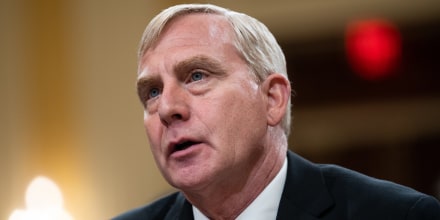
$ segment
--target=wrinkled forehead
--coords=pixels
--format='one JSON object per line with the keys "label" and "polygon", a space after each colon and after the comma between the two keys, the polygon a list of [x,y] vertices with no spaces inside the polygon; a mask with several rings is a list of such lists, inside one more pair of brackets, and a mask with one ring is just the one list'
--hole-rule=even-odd
{"label": "wrinkled forehead", "polygon": [[214,47],[221,45],[227,45],[235,47],[235,36],[232,27],[227,18],[221,15],[208,13],[193,13],[191,14],[181,15],[170,20],[165,24],[155,40],[149,47],[145,48],[142,55],[139,60],[139,72],[146,66],[144,66],[146,58],[150,55],[166,46],[175,46],[173,47],[183,46],[190,44],[196,47],[199,45],[208,45]]}
{"label": "wrinkled forehead", "polygon": [[225,16],[217,14],[209,13],[205,13],[199,12],[197,13],[185,14],[177,16],[165,23],[162,29],[158,34],[157,38],[145,52],[156,47],[165,36],[171,37],[176,36],[180,36],[184,37],[186,34],[190,35],[196,33],[206,33],[213,40],[220,41],[225,43],[229,42],[230,43],[234,38],[232,27],[228,20]]}

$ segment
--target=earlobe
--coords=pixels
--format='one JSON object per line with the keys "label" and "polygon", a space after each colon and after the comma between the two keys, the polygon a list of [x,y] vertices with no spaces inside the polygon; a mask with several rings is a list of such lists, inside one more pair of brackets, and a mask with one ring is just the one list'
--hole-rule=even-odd
{"label": "earlobe", "polygon": [[276,73],[269,75],[263,83],[264,88],[267,96],[267,117],[268,125],[273,126],[280,124],[287,110],[288,104],[289,102],[291,89],[290,84],[287,78],[280,74]]}

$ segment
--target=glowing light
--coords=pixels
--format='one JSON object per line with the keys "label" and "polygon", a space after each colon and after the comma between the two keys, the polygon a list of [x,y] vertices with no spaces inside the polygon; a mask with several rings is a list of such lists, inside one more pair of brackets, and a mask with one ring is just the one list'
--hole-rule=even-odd
{"label": "glowing light", "polygon": [[25,199],[26,209],[22,210],[18,209],[13,211],[13,212],[9,218],[9,220],[73,220],[73,218],[68,212],[64,210],[63,205],[63,199],[61,191],[57,185],[52,181],[45,177],[40,177],[35,178],[29,185],[27,189]]}
{"label": "glowing light", "polygon": [[397,65],[401,55],[401,37],[399,31],[392,23],[382,19],[373,19],[371,20],[364,20],[351,22],[347,27],[346,34],[346,46],[347,54],[353,68],[359,75],[365,79],[374,80],[383,78],[391,74]]}

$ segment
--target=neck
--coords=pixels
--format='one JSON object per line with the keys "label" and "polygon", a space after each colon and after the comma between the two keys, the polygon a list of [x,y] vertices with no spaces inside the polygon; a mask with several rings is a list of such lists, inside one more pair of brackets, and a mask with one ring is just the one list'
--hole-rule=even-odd
{"label": "neck", "polygon": [[239,216],[242,211],[244,211],[275,177],[280,170],[286,157],[287,145],[287,140],[283,134],[283,138],[276,138],[275,142],[271,137],[272,142],[266,146],[267,151],[259,161],[253,165],[253,169],[247,176],[243,174],[241,179],[227,179],[224,183],[198,191],[184,191],[185,197],[205,215],[212,219],[234,219]]}

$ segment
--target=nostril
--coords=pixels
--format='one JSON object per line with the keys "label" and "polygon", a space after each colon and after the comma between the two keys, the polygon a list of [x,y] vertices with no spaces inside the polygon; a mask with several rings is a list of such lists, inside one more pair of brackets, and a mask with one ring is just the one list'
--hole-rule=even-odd
{"label": "nostril", "polygon": [[161,117],[160,119],[163,125],[167,126],[174,122],[175,121],[183,120],[183,118],[182,114],[175,114],[171,115],[171,117]]}
{"label": "nostril", "polygon": [[181,114],[173,114],[172,117],[173,119],[178,120],[182,120],[182,118],[183,118]]}

